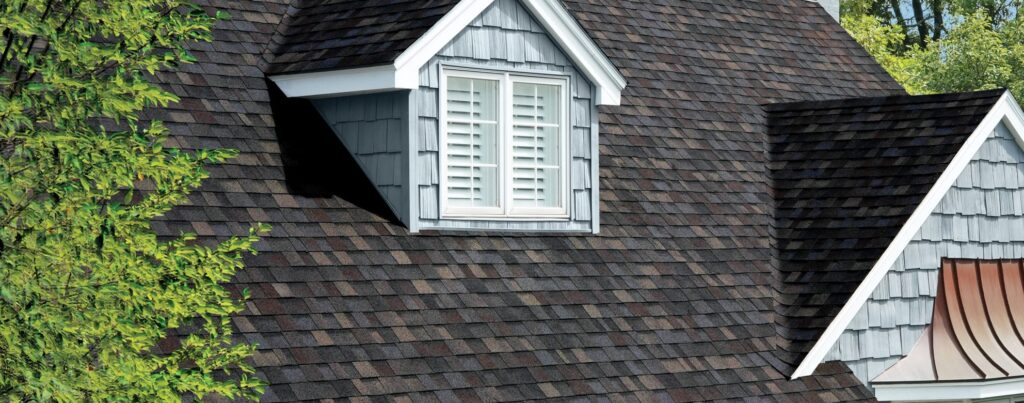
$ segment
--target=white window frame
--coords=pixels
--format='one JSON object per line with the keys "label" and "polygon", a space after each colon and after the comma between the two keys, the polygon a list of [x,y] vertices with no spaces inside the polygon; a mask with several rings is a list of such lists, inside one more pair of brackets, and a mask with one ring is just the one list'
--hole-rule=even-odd
{"label": "white window frame", "polygon": [[[550,75],[457,68],[442,66],[440,76],[438,113],[440,138],[439,145],[440,182],[439,203],[442,219],[565,220],[569,218],[570,187],[569,112],[571,105],[569,89],[569,77],[560,75]],[[447,89],[449,77],[498,81],[498,109],[498,207],[456,207],[448,205],[447,116]],[[515,83],[554,85],[560,88],[559,144],[558,207],[512,207],[512,176],[513,172],[511,146],[511,138],[513,130],[512,108],[513,102],[513,87]]]}

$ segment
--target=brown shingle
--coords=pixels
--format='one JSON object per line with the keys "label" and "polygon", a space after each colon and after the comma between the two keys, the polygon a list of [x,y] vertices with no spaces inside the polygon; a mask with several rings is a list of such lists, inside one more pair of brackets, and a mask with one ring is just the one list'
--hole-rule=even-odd
{"label": "brown shingle", "polygon": [[456,4],[458,0],[298,0],[292,2],[277,33],[273,36],[267,59],[270,63],[266,73],[271,74],[292,73],[379,65],[391,63],[418,38],[429,29]]}
{"label": "brown shingle", "polygon": [[787,359],[796,364],[838,312],[970,135],[1005,90],[923,96],[899,96],[769,105],[769,128],[776,207],[775,224],[782,282],[779,300],[779,322],[789,342],[784,348],[791,353]]}
{"label": "brown shingle", "polygon": [[[244,234],[251,222],[275,225],[233,283],[257,291],[238,328],[239,337],[260,342],[254,363],[268,383],[267,401],[376,398],[419,401],[543,399],[547,398],[633,400],[771,399],[797,401],[821,399],[815,384],[787,380],[784,362],[776,358],[770,198],[765,103],[901,93],[899,87],[815,4],[802,0],[626,0],[567,0],[565,5],[629,81],[621,107],[600,107],[601,234],[455,233],[432,231],[413,236],[381,211],[387,211],[338,140],[306,101],[285,99],[265,81],[264,74],[386,62],[447,6],[443,0],[298,0],[293,2],[204,0],[210,7],[228,10],[235,19],[218,23],[213,44],[194,47],[200,64],[158,78],[184,100],[154,114],[167,122],[176,143],[188,147],[231,147],[242,151],[240,158],[211,168],[211,179],[191,199],[195,209],[176,209],[153,227],[166,236],[194,230],[193,221],[209,225],[217,239]],[[870,393],[842,366],[826,365],[824,374],[845,388],[831,392],[843,400],[870,399]],[[421,7],[423,20],[390,21],[403,7]],[[267,53],[279,56],[265,72],[252,67]],[[362,376],[352,363],[371,362],[375,371]],[[471,387],[455,391],[448,377]]]}

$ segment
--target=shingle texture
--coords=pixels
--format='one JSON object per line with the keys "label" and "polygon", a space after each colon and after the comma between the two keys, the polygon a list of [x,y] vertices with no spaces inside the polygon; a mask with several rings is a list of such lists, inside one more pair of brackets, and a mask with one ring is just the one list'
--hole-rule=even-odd
{"label": "shingle texture", "polygon": [[[182,206],[154,226],[169,236],[186,230],[212,239],[245,232],[251,222],[269,222],[275,227],[233,286],[252,290],[246,313],[233,318],[240,338],[260,344],[254,360],[268,386],[266,401],[364,398],[416,401],[486,401],[561,398],[656,401],[738,400],[829,401],[870,400],[870,393],[840,364],[825,364],[816,376],[787,381],[787,364],[778,358],[768,154],[765,103],[899,94],[903,90],[816,4],[802,0],[743,0],[669,1],[571,0],[566,5],[629,81],[621,106],[600,108],[601,234],[566,234],[429,232],[412,236],[393,218],[308,102],[287,100],[269,87],[259,66],[276,32],[346,33],[351,21],[332,30],[281,22],[299,11],[282,1],[206,0],[212,8],[228,9],[234,18],[219,22],[213,43],[194,46],[199,63],[159,77],[182,101],[152,115],[168,122],[175,145],[190,148],[229,147],[241,150],[239,158],[212,169],[212,178]],[[331,51],[294,57],[295,66],[333,57]],[[269,71],[291,71],[291,62]]]}
{"label": "shingle texture", "polygon": [[970,135],[1005,91],[995,90],[981,92],[924,96],[898,96],[769,105],[769,130],[776,216],[775,227],[778,252],[780,286],[778,310],[783,337],[791,343],[784,346],[793,365],[809,349],[835,316],[931,188]]}
{"label": "shingle texture", "polygon": [[268,55],[271,63],[267,74],[290,73],[371,66],[391,63],[416,40],[457,4],[457,0],[296,0],[289,8],[277,34],[273,36]]}

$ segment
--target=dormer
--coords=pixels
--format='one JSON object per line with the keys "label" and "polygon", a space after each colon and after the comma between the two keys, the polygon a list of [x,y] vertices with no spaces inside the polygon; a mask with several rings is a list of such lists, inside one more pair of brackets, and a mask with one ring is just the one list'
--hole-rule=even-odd
{"label": "dormer", "polygon": [[422,229],[457,230],[591,232],[599,231],[598,166],[598,105],[617,105],[626,82],[558,0],[464,0],[411,2],[406,6],[363,6],[348,10],[293,10],[290,19],[309,33],[309,26],[323,27],[314,36],[281,34],[270,78],[287,97],[309,98],[399,219],[414,233]]}

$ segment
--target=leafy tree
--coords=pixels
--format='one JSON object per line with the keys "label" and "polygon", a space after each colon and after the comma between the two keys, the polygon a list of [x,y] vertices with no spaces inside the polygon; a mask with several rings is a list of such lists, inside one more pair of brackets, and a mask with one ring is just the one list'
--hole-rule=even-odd
{"label": "leafy tree", "polygon": [[993,27],[997,29],[1005,23],[1016,19],[1018,9],[1024,4],[1024,0],[842,0],[842,15],[856,18],[865,15],[875,16],[882,24],[899,28],[903,34],[903,44],[899,50],[906,51],[915,46],[921,48],[926,47],[929,41],[939,40],[947,35],[951,29],[964,21],[963,17],[979,12],[986,14]]}
{"label": "leafy tree", "polygon": [[178,98],[151,82],[152,75],[195,60],[185,49],[189,42],[210,40],[214,17],[184,0],[0,0],[0,281],[0,399],[12,401],[178,400],[184,394],[255,398],[263,387],[245,360],[256,347],[233,343],[228,316],[242,310],[242,303],[223,286],[242,266],[242,255],[254,252],[253,244],[265,227],[258,224],[249,235],[217,242],[197,240],[194,234],[158,239],[149,223],[179,204],[208,176],[204,166],[225,161],[237,153],[226,150],[186,151],[163,146],[168,131],[158,122],[141,119],[145,108],[167,106]]}
{"label": "leafy tree", "polygon": [[887,8],[879,0],[849,0],[843,3],[843,10],[847,12],[842,19],[844,27],[899,82],[911,93],[932,93],[977,90],[1007,87],[1019,98],[1024,95],[1024,20],[1016,16],[1020,0],[934,0],[931,4],[937,4],[935,13],[940,16],[928,28],[935,36],[920,41],[920,33],[912,40],[907,40],[910,31],[892,16],[895,9],[907,8],[898,1]]}
{"label": "leafy tree", "polygon": [[858,15],[842,16],[842,24],[855,40],[863,46],[868,53],[875,57],[877,62],[910,92],[921,92],[911,86],[915,84],[909,79],[910,69],[910,60],[898,53],[904,45],[905,35],[900,28],[889,25],[884,25],[878,17],[871,15],[864,14]]}

